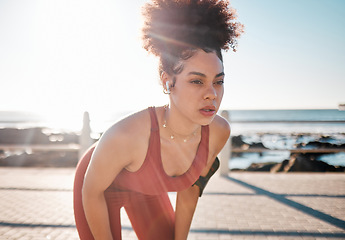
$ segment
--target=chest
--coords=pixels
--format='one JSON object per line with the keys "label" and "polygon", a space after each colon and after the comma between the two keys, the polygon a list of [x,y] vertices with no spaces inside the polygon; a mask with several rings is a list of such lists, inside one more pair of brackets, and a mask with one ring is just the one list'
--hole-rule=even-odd
{"label": "chest", "polygon": [[161,138],[161,159],[163,168],[166,174],[170,176],[178,176],[183,174],[188,171],[192,164],[195,158],[199,148],[200,142],[200,138],[189,142],[178,142],[168,139]]}

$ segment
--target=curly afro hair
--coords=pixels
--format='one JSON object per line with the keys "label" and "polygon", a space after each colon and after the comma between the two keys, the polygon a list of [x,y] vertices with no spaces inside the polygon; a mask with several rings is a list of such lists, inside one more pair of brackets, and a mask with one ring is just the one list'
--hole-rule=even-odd
{"label": "curly afro hair", "polygon": [[153,0],[145,5],[143,9],[143,13],[145,20],[143,30],[143,37],[144,47],[148,52],[160,57],[160,72],[165,71],[170,74],[175,74],[182,70],[176,67],[177,62],[181,59],[187,59],[192,56],[196,49],[202,49],[207,52],[215,51],[222,61],[221,50],[227,50],[231,48],[236,52],[237,39],[243,31],[243,25],[235,21],[236,19],[236,13],[234,9],[230,8],[228,0]]}

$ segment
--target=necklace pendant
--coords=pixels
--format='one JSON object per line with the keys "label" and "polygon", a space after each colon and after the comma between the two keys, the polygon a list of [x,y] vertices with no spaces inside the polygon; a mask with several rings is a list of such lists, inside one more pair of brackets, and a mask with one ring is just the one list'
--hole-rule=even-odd
{"label": "necklace pendant", "polygon": [[172,139],[173,141],[174,137],[173,134],[172,136],[171,134],[170,139]]}

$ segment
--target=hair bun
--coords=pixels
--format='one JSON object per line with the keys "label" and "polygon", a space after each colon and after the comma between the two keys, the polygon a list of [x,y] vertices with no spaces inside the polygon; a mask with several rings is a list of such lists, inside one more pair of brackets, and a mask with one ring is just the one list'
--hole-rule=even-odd
{"label": "hair bun", "polygon": [[199,48],[221,50],[219,49],[227,50],[230,48],[235,51],[237,43],[237,39],[243,31],[243,25],[235,21],[237,17],[236,11],[229,6],[229,1],[209,0],[152,0],[152,2],[144,5],[143,12],[145,19],[143,30],[143,36],[144,48],[149,52],[159,56],[166,54],[179,55],[185,48]]}

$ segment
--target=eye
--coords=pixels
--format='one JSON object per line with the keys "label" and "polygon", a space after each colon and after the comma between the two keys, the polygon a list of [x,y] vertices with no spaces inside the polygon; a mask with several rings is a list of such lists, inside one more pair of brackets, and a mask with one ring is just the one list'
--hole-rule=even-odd
{"label": "eye", "polygon": [[217,80],[214,84],[219,85],[223,85],[224,84],[224,80],[222,78],[221,80]]}
{"label": "eye", "polygon": [[192,82],[190,83],[201,85],[199,84],[203,84],[203,83],[200,79],[195,79],[190,81]]}

